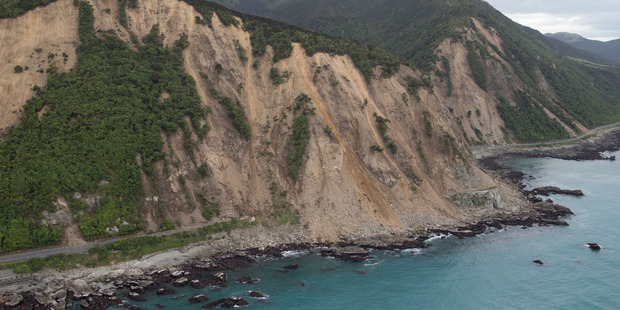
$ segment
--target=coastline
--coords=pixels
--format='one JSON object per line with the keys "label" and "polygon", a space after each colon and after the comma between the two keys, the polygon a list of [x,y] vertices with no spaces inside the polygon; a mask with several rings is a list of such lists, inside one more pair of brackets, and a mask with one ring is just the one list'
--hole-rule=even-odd
{"label": "coastline", "polygon": [[569,160],[598,160],[611,159],[600,154],[607,151],[615,151],[620,149],[620,127],[612,127],[601,131],[596,134],[585,139],[570,143],[549,144],[537,146],[524,146],[502,145],[476,148],[472,150],[477,159],[485,161],[508,156],[547,157]]}
{"label": "coastline", "polygon": [[[344,238],[338,243],[313,243],[304,236],[303,226],[289,224],[270,228],[259,226],[214,234],[212,240],[200,242],[178,249],[168,250],[110,266],[71,270],[61,272],[49,270],[27,276],[27,282],[7,284],[0,275],[0,309],[27,308],[43,305],[47,308],[62,309],[71,301],[85,301],[86,309],[104,309],[121,298],[127,298],[127,290],[122,291],[116,290],[120,281],[140,281],[145,290],[158,288],[151,284],[161,280],[152,271],[159,271],[170,274],[175,271],[207,270],[211,272],[226,270],[232,267],[224,262],[250,263],[254,256],[277,257],[290,250],[315,250],[319,247],[326,247],[332,251],[331,255],[352,254],[355,259],[369,248],[385,250],[426,247],[424,241],[432,235],[451,234],[460,238],[474,236],[487,231],[491,228],[500,228],[505,225],[528,227],[535,225],[568,225],[559,218],[571,214],[569,209],[550,203],[537,203],[532,203],[519,213],[474,220],[463,220],[460,225],[434,227],[401,235],[383,235],[354,239]],[[614,128],[589,139],[569,145],[523,149],[480,157],[479,164],[495,176],[512,182],[515,187],[519,186],[524,197],[528,197],[519,185],[524,175],[501,166],[498,161],[507,156],[551,157],[574,160],[607,159],[600,152],[619,149],[620,143],[620,128]]]}

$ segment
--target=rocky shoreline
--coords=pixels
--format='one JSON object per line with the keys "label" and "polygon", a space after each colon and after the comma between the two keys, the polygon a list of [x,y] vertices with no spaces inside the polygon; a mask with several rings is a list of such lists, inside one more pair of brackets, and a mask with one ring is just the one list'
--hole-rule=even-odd
{"label": "rocky shoreline", "polygon": [[[580,191],[545,187],[526,192],[522,183],[525,177],[523,173],[503,167],[500,161],[507,156],[551,157],[574,160],[613,159],[600,154],[605,151],[616,150],[620,147],[620,130],[613,130],[599,137],[567,147],[555,148],[536,148],[481,158],[478,163],[501,178],[519,185],[522,195],[530,201],[531,207],[528,212],[502,217],[488,219],[452,227],[440,227],[403,235],[383,235],[349,240],[345,238],[337,243],[306,243],[302,227],[290,226],[275,229],[253,228],[245,232],[234,232],[230,235],[221,234],[213,241],[205,242],[182,249],[158,253],[142,259],[113,266],[61,273],[51,271],[33,276],[37,282],[24,285],[13,285],[0,288],[0,309],[64,309],[69,305],[77,305],[84,309],[105,309],[115,305],[130,309],[142,309],[121,301],[127,299],[139,302],[145,300],[141,295],[149,291],[156,291],[159,295],[174,293],[174,288],[187,285],[197,288],[209,286],[225,287],[230,280],[224,272],[228,270],[238,270],[248,267],[258,259],[278,258],[291,251],[313,252],[318,250],[323,255],[344,261],[357,262],[373,259],[369,253],[370,249],[393,251],[415,248],[425,248],[431,246],[427,241],[433,235],[453,235],[459,238],[470,237],[507,226],[531,227],[535,225],[569,225],[560,218],[573,214],[570,210],[549,200],[544,201],[537,196],[552,193],[583,195]],[[247,306],[247,301],[240,297],[233,296],[208,303],[208,297],[198,295],[187,299],[191,303],[202,303],[204,308]],[[259,292],[249,292],[247,298],[263,299],[268,297]],[[252,283],[259,280],[243,277],[235,280],[241,283]],[[298,266],[288,265],[281,272],[286,272]]]}
{"label": "rocky shoreline", "polygon": [[484,147],[473,150],[474,153],[479,160],[486,161],[490,159],[506,157],[507,156],[523,156],[539,158],[543,158],[548,157],[569,160],[617,160],[614,156],[605,155],[604,152],[613,152],[620,149],[620,127],[613,127],[603,131],[592,137],[575,143],[555,145],[523,147],[519,146],[500,146]]}
{"label": "rocky shoreline", "polygon": [[[349,262],[359,262],[374,259],[368,252],[372,249],[377,250],[396,251],[415,248],[426,248],[430,246],[426,241],[433,235],[451,234],[459,238],[470,237],[487,232],[492,228],[499,229],[506,225],[528,227],[535,225],[568,225],[559,218],[572,214],[569,209],[549,202],[538,202],[529,214],[510,218],[497,218],[457,227],[429,230],[425,233],[421,234],[379,236],[357,240],[348,240],[336,243],[285,243],[261,248],[251,247],[240,250],[233,250],[216,252],[206,259],[192,258],[171,268],[158,269],[154,266],[129,272],[103,274],[105,280],[93,281],[81,279],[56,277],[46,278],[38,285],[32,285],[22,292],[0,295],[0,309],[65,309],[68,305],[78,306],[83,309],[106,309],[113,306],[121,306],[127,309],[142,309],[121,301],[128,299],[138,303],[145,301],[143,294],[155,290],[158,295],[175,294],[174,287],[190,286],[195,288],[214,287],[225,287],[230,280],[242,283],[251,283],[259,280],[246,277],[231,280],[224,272],[234,270],[242,270],[258,260],[283,257],[285,253],[293,251],[311,253],[318,250],[321,255]],[[247,301],[240,297],[233,296],[208,303],[208,297],[199,295],[188,298],[188,303],[203,303],[203,308],[247,306]],[[247,298],[267,298],[259,292],[252,292]],[[287,265],[281,272],[286,272],[299,266]]]}

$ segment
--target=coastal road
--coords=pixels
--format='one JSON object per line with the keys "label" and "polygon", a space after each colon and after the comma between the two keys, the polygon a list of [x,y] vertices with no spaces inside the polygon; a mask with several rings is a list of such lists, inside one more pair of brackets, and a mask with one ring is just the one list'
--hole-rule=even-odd
{"label": "coastal road", "polygon": [[[0,263],[4,263],[25,260],[33,258],[40,258],[60,254],[67,254],[84,253],[96,246],[103,245],[131,237],[142,236],[161,236],[196,229],[203,226],[194,226],[149,234],[142,234],[119,237],[91,242],[80,245],[60,247],[52,247],[18,252],[4,255],[0,255]],[[546,142],[501,145],[481,146],[473,146],[472,151],[477,155],[489,152],[505,152],[512,148],[529,147],[545,145],[551,145],[574,142],[578,141],[586,137],[594,135],[604,130],[614,127],[620,126],[620,122],[598,127],[583,134],[577,137],[567,139],[557,140]]]}
{"label": "coastal road", "polygon": [[194,226],[149,234],[130,235],[126,236],[113,238],[86,243],[81,245],[58,247],[51,247],[18,252],[0,256],[0,263],[4,263],[25,260],[33,258],[43,258],[49,256],[60,254],[67,254],[84,253],[95,246],[102,245],[132,237],[145,236],[162,236],[195,229],[202,227],[203,226]]}
{"label": "coastal road", "polygon": [[550,146],[560,144],[568,143],[577,142],[587,137],[595,135],[602,131],[612,128],[620,126],[620,122],[616,122],[608,125],[600,126],[585,133],[577,137],[543,142],[539,142],[518,144],[494,145],[478,146],[472,146],[471,148],[473,152],[477,156],[479,154],[491,152],[507,151],[513,148],[533,147],[538,146]]}

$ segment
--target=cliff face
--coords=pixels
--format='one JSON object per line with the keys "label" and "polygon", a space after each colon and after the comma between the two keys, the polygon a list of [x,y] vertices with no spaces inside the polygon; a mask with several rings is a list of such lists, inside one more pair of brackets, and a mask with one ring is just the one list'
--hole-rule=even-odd
{"label": "cliff face", "polygon": [[[503,123],[495,108],[496,99],[481,89],[471,78],[464,44],[445,41],[439,49],[449,58],[452,86],[443,77],[432,75],[433,88],[419,87],[417,91],[407,91],[411,78],[422,78],[418,71],[404,66],[391,78],[382,78],[378,68],[368,83],[348,56],[336,56],[320,53],[308,57],[300,44],[294,44],[291,57],[272,63],[273,51],[269,46],[265,55],[257,57],[251,54],[250,35],[241,25],[224,26],[214,14],[211,27],[194,22],[199,13],[186,3],[175,0],[137,1],[137,8],[126,8],[127,28],[118,23],[118,0],[90,0],[94,8],[96,30],[113,29],[125,42],[131,42],[130,32],[141,38],[148,34],[154,24],[158,24],[166,45],[170,45],[185,32],[190,44],[183,52],[185,71],[194,78],[202,104],[214,111],[203,120],[212,130],[189,152],[184,145],[183,133],[162,134],[167,158],[152,163],[158,177],[153,181],[142,168],[143,200],[142,213],[146,230],[156,230],[164,217],[184,227],[209,223],[203,216],[203,207],[216,205],[222,212],[209,222],[232,218],[251,218],[265,225],[300,222],[310,240],[336,240],[340,237],[404,231],[454,222],[478,216],[518,209],[520,202],[510,203],[505,199],[500,209],[471,210],[459,208],[448,199],[457,193],[494,187],[499,184],[478,168],[463,135],[493,143],[504,143]],[[45,53],[67,49],[68,61],[59,66],[69,69],[74,63],[77,40],[77,12],[69,0],[61,0],[15,19],[1,20],[0,54],[13,61],[1,64],[5,88],[12,91],[0,99],[0,117],[4,128],[16,124],[19,108],[31,94],[32,82],[42,86],[45,73],[35,73],[35,68],[47,66],[48,57],[28,57],[37,46]],[[309,139],[297,174],[291,172],[291,157],[296,131],[295,119],[303,114],[307,118]],[[252,134],[247,140],[233,125],[227,109],[214,98],[213,90],[240,103]],[[65,224],[65,242],[79,242],[77,222],[73,219]],[[511,82],[517,84],[504,70],[489,73],[490,78],[508,89]],[[13,73],[12,63],[28,63],[31,68],[23,73]],[[283,82],[276,85],[270,77],[274,67],[281,74]],[[512,195],[509,189],[500,186],[497,195]],[[58,197],[58,204],[63,206],[65,197]],[[34,35],[19,35],[17,29]],[[500,40],[488,33],[489,40]],[[302,93],[310,99],[304,103]]]}

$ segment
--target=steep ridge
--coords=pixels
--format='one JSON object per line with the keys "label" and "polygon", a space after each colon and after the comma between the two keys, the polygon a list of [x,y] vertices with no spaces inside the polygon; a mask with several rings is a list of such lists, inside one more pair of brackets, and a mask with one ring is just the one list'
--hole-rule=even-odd
{"label": "steep ridge", "polygon": [[575,48],[597,54],[598,55],[616,63],[616,66],[620,61],[620,39],[616,39],[605,42],[587,39],[577,34],[562,32],[556,33],[546,33],[545,36],[559,40]]}
{"label": "steep ridge", "polygon": [[[310,241],[334,241],[340,238],[402,232],[517,212],[525,205],[510,188],[493,179],[477,168],[466,137],[482,136],[485,141],[504,142],[503,123],[494,108],[496,99],[478,86],[465,71],[466,53],[461,46],[445,46],[445,54],[451,58],[450,70],[455,73],[450,97],[447,82],[437,75],[432,76],[432,84],[418,71],[403,65],[389,77],[383,77],[381,68],[375,67],[369,80],[349,56],[318,53],[309,56],[300,43],[293,43],[290,56],[273,63],[274,49],[269,45],[263,55],[252,53],[251,34],[243,30],[243,19],[233,16],[236,22],[224,24],[219,16],[230,12],[216,10],[212,17],[203,15],[185,2],[174,0],[139,1],[121,8],[117,0],[92,0],[80,6],[80,17],[92,6],[96,38],[119,38],[139,53],[160,53],[162,61],[182,48],[183,68],[191,77],[185,86],[190,90],[194,81],[201,108],[212,113],[199,116],[189,109],[180,130],[164,123],[160,129],[161,149],[152,155],[145,151],[134,154],[136,162],[126,162],[129,178],[139,178],[142,190],[135,200],[113,195],[112,189],[126,181],[121,175],[109,174],[96,181],[94,188],[78,184],[64,184],[63,191],[37,208],[44,210],[43,215],[24,216],[36,231],[41,223],[51,229],[63,227],[63,242],[79,242],[80,236],[72,235],[77,231],[90,238],[133,232],[133,216],[138,216],[137,229],[155,230],[172,225],[189,226],[217,222],[231,218],[255,221],[262,225],[301,225]],[[459,207],[449,200],[453,194],[480,189],[511,197],[503,202]],[[102,212],[111,210],[112,206],[134,207],[136,213],[110,219],[94,234],[87,223],[98,223]],[[160,106],[174,105],[180,93],[165,89],[157,94]],[[52,16],[63,13],[67,1],[60,1],[39,9]],[[0,241],[15,237],[16,231],[0,226]],[[67,126],[73,126],[82,118],[67,112]],[[163,46],[171,49],[142,48],[162,38]],[[16,143],[9,133],[0,148],[7,155],[7,143]],[[85,26],[79,22],[83,40],[100,42],[95,38],[84,37]],[[61,212],[70,216],[61,222],[51,220]],[[80,144],[88,141],[75,141],[75,148],[91,149]],[[151,81],[160,83],[158,74],[151,73]],[[13,202],[4,200],[2,208],[8,208]],[[302,144],[300,156],[292,152]],[[18,244],[1,251],[20,249]],[[61,113],[58,103],[52,113]],[[76,26],[70,37],[78,37]],[[500,40],[489,33],[489,41]],[[44,105],[35,112],[45,114]],[[119,45],[110,39],[103,44]],[[20,180],[16,177],[0,185]],[[27,19],[28,13],[15,20]],[[4,168],[18,163],[10,161]],[[2,116],[10,112],[2,108]]]}
{"label": "steep ridge", "polygon": [[[216,0],[240,11],[272,18],[336,36],[344,36],[383,48],[410,61],[427,73],[440,73],[446,82],[457,75],[443,69],[453,60],[448,57],[441,59],[443,47],[461,45],[467,47],[468,60],[474,80],[491,95],[496,97],[497,110],[505,123],[506,138],[522,142],[531,142],[556,139],[574,136],[585,129],[615,122],[620,119],[620,107],[618,99],[620,95],[620,71],[611,63],[548,38],[536,31],[513,22],[485,2],[480,0],[438,1],[419,0],[409,1],[331,1],[315,0],[311,1],[291,0],[278,1],[270,0],[253,1],[247,0]],[[480,134],[472,138],[475,143],[494,143],[484,139],[478,139]],[[502,40],[491,41],[488,33],[493,33]],[[492,83],[495,79],[506,80],[508,76],[509,83]]]}

